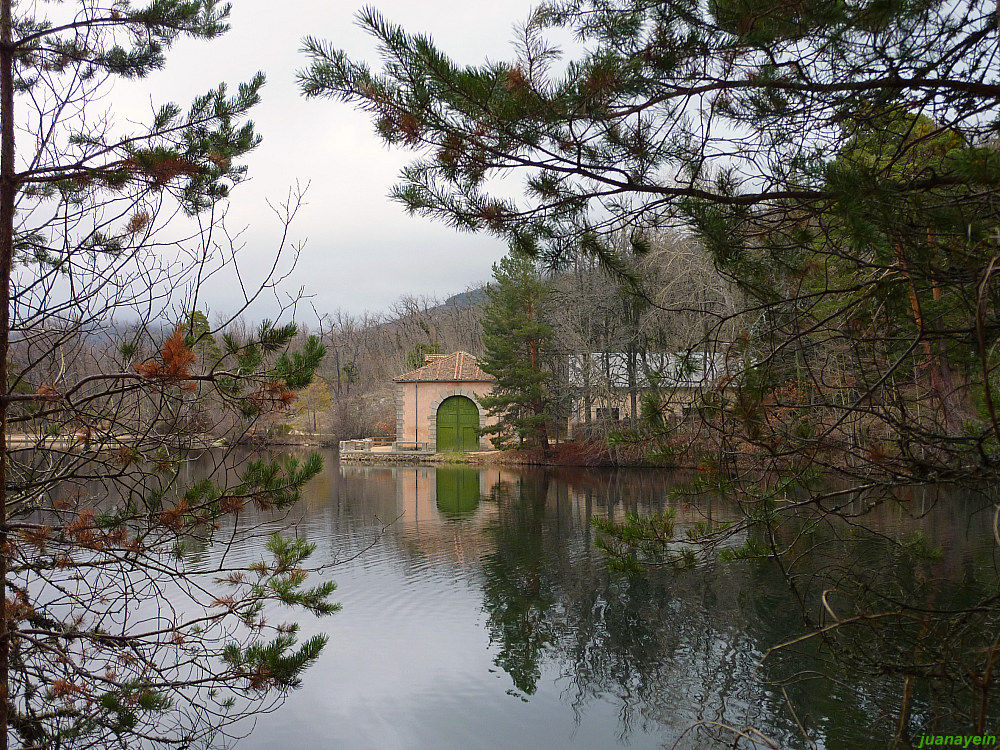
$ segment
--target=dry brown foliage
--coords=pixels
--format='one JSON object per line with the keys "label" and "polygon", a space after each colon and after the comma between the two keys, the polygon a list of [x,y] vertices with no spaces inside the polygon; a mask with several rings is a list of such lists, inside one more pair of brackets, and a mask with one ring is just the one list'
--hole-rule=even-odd
{"label": "dry brown foliage", "polygon": [[[144,378],[174,381],[188,381],[191,377],[190,367],[196,361],[196,355],[186,344],[182,325],[177,325],[173,334],[162,346],[159,360],[154,358],[133,365],[134,369]],[[192,382],[184,383],[183,388],[191,391],[195,386]]]}

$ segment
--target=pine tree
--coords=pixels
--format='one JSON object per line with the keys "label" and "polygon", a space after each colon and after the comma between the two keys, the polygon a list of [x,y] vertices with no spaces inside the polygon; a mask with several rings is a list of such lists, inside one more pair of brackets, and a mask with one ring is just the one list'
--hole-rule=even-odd
{"label": "pine tree", "polygon": [[[321,616],[332,612],[330,581],[307,585],[304,569],[312,548],[305,540],[274,537],[251,570],[189,554],[190,543],[209,545],[224,526],[228,542],[244,508],[279,512],[297,501],[301,488],[322,468],[318,455],[303,461],[251,460],[189,485],[182,471],[200,437],[180,428],[179,414],[190,403],[209,405],[237,439],[262,415],[288,407],[296,389],[307,385],[324,352],[315,337],[289,354],[297,326],[266,323],[246,333],[227,332],[219,349],[201,313],[171,317],[198,299],[199,269],[209,267],[227,196],[246,174],[245,158],[260,142],[249,116],[265,78],[260,73],[230,92],[224,84],[201,93],[186,107],[165,101],[140,125],[110,107],[117,79],[138,79],[163,66],[169,46],[182,37],[210,40],[226,31],[229,6],[208,0],[23,3],[0,0],[0,380],[5,386],[0,403],[0,582],[0,750],[12,743],[26,747],[191,746],[214,743],[229,725],[293,689],[326,642],[322,635],[298,642],[296,625],[262,617],[266,605],[278,603]],[[294,194],[285,206],[286,227],[299,200]]]}
{"label": "pine tree", "polygon": [[[742,326],[749,334],[730,346],[731,358],[759,363],[745,418],[726,425],[746,432],[732,441],[782,456],[790,448],[811,460],[817,445],[841,454],[824,459],[830,464],[861,462],[888,487],[935,476],[978,487],[986,473],[1000,482],[1000,349],[1000,285],[995,283],[1000,221],[1000,157],[999,69],[992,63],[998,38],[996,11],[974,0],[887,4],[814,2],[789,7],[760,0],[717,0],[702,6],[683,0],[569,0],[543,3],[521,29],[511,59],[461,67],[424,35],[411,35],[369,8],[360,21],[380,43],[385,65],[377,71],[316,38],[305,40],[310,66],[299,75],[305,95],[337,97],[371,113],[377,133],[389,143],[417,152],[392,195],[411,211],[442,220],[459,229],[494,233],[520,252],[554,263],[572,252],[595,256],[614,268],[613,237],[627,235],[637,251],[648,247],[650,234],[669,225],[696,238],[750,299]],[[760,405],[781,403],[771,392],[809,382],[803,400],[815,407],[810,418],[759,441]],[[565,55],[549,39],[553,27],[572,32],[582,42]],[[882,442],[894,461],[868,460],[862,447],[870,435]],[[836,374],[818,363],[836,362]]]}
{"label": "pine tree", "polygon": [[441,346],[439,342],[435,341],[430,343],[424,342],[420,342],[411,350],[406,354],[406,366],[411,370],[420,368],[426,364],[426,355],[441,354]]}
{"label": "pine tree", "polygon": [[[384,63],[378,71],[317,39],[305,40],[311,65],[300,76],[305,95],[339,98],[369,113],[384,141],[417,152],[392,195],[409,210],[469,231],[491,232],[521,252],[553,262],[572,252],[615,263],[608,238],[625,234],[642,251],[651,233],[669,226],[696,239],[747,297],[742,334],[725,343],[730,359],[742,363],[695,403],[698,431],[688,450],[700,469],[695,488],[737,498],[745,517],[729,529],[691,528],[686,542],[674,537],[669,513],[601,526],[610,552],[656,563],[732,541],[733,528],[753,538],[731,555],[776,560],[802,602],[804,620],[838,659],[905,684],[891,730],[901,746],[914,719],[912,696],[963,691],[966,709],[947,720],[982,729],[995,714],[995,686],[980,653],[994,653],[1000,617],[993,580],[958,610],[938,610],[921,595],[907,596],[871,576],[830,569],[807,570],[813,529],[851,529],[834,546],[860,534],[880,538],[859,510],[894,502],[905,508],[913,487],[929,484],[991,498],[1000,482],[1000,261],[1000,68],[995,62],[1000,33],[996,4],[976,0],[901,2],[725,0],[556,0],[544,3],[523,27],[510,60],[460,66],[425,35],[412,35],[368,9],[360,21],[378,41]],[[866,623],[863,639],[850,637],[826,594],[832,592]],[[577,43],[564,55],[549,41],[550,28],[572,33]],[[913,658],[892,655],[891,636],[909,634]],[[899,539],[900,559],[913,559],[914,545]],[[679,447],[661,418],[669,451]],[[655,397],[644,410],[656,424]],[[802,592],[826,589],[821,601]]]}
{"label": "pine tree", "polygon": [[481,316],[485,354],[480,363],[483,370],[497,378],[492,391],[480,401],[488,413],[498,418],[497,424],[483,431],[492,435],[495,446],[502,448],[523,444],[549,452],[548,425],[552,418],[551,384],[553,377],[544,364],[552,334],[550,326],[541,319],[541,306],[546,293],[546,285],[533,261],[517,255],[509,255],[493,266],[494,282],[486,287],[487,298]]}
{"label": "pine tree", "polygon": [[195,351],[201,361],[210,369],[222,358],[222,353],[217,343],[211,326],[204,312],[200,310],[193,310],[187,316],[185,335],[185,342],[188,347]]}

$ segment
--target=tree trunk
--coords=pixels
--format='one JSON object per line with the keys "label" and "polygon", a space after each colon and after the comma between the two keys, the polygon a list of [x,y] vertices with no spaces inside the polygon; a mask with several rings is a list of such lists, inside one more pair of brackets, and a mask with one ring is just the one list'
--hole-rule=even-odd
{"label": "tree trunk", "polygon": [[[548,428],[546,422],[543,421],[536,434],[539,445],[545,458],[549,457],[551,453],[551,448],[549,443]],[[545,415],[545,407],[543,402],[540,401],[535,403],[535,414],[540,416]]]}
{"label": "tree trunk", "polygon": [[6,478],[7,460],[6,437],[9,390],[7,365],[10,336],[10,284],[12,265],[16,185],[14,155],[14,105],[11,0],[0,0],[0,383],[3,390],[0,400],[0,505],[0,581],[4,585],[0,595],[0,750],[7,750],[10,717],[9,678],[9,653],[10,637],[6,601],[7,553],[7,493]]}
{"label": "tree trunk", "polygon": [[[923,337],[926,335],[925,322],[916,287],[908,268],[901,247],[897,246],[896,250],[897,260],[907,282],[912,315],[920,337],[924,354],[925,366],[929,376],[931,386],[941,407],[945,430],[950,433],[958,428],[957,407],[953,403],[955,391],[950,367],[934,354],[931,343]],[[933,293],[936,300],[941,294],[936,288]]]}
{"label": "tree trunk", "polygon": [[632,345],[630,345],[627,354],[627,369],[629,404],[629,422],[633,425],[637,424],[638,409],[637,354],[636,348]]}
{"label": "tree trunk", "polygon": [[333,350],[334,356],[334,366],[337,374],[336,387],[337,396],[340,397],[342,393],[341,384],[341,370],[339,346],[334,346]]}

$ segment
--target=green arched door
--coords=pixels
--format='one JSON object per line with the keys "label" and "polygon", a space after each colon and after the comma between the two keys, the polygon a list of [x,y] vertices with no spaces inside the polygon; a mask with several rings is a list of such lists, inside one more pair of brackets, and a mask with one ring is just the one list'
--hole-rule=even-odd
{"label": "green arched door", "polygon": [[438,452],[453,451],[469,451],[479,448],[479,413],[477,405],[469,398],[461,396],[454,396],[446,399],[439,406],[436,419],[436,434],[437,448]]}

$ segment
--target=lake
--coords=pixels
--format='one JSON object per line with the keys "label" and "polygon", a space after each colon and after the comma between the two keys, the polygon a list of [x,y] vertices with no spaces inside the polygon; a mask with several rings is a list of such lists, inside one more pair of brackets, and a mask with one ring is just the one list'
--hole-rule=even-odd
{"label": "lake", "polygon": [[[887,745],[900,684],[846,668],[810,640],[761,662],[768,648],[803,634],[802,610],[779,573],[762,563],[705,561],[685,571],[661,570],[629,578],[609,571],[590,519],[674,507],[681,536],[687,525],[732,517],[736,507],[721,499],[694,501],[670,498],[675,476],[655,470],[582,471],[496,468],[342,465],[329,453],[323,473],[312,482],[290,518],[265,523],[264,531],[288,525],[318,545],[313,563],[340,562],[322,574],[335,580],[342,611],[326,619],[303,621],[303,633],[327,632],[331,639],[322,657],[278,711],[261,717],[238,746],[245,748],[329,749],[637,748],[733,746],[733,729],[753,727],[781,747],[871,747]],[[923,533],[944,552],[934,565],[940,581],[963,576],[970,560],[993,556],[992,507],[974,499],[952,498],[943,503],[918,492],[899,505],[880,507],[878,521],[887,530]],[[237,552],[258,558],[262,536],[254,536]]]}

